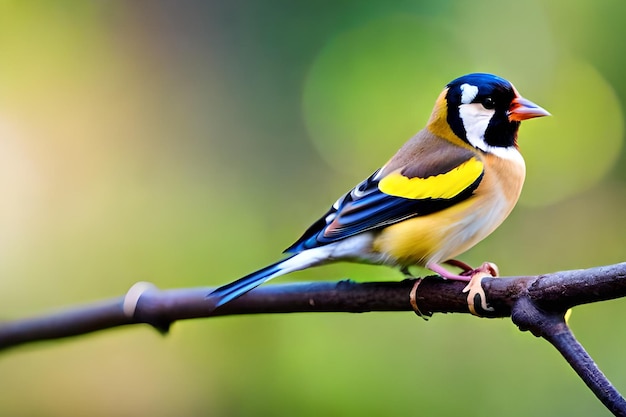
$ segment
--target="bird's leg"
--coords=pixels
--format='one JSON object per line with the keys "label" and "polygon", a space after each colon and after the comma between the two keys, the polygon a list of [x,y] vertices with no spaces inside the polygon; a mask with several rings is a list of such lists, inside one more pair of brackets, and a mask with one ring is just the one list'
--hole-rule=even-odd
{"label": "bird's leg", "polygon": [[454,259],[451,259],[444,262],[446,264],[460,268],[463,272],[459,275],[464,276],[471,277],[479,272],[484,272],[496,278],[499,274],[499,270],[496,264],[489,262],[485,262],[479,267],[475,269],[466,263],[462,261]]}
{"label": "bird's leg", "polygon": [[[469,282],[472,277],[467,275],[459,274],[455,274],[449,271],[442,266],[436,263],[427,263],[425,267],[438,274],[445,279],[460,281],[465,282]],[[467,265],[470,271],[473,269]]]}
{"label": "bird's leg", "polygon": [[464,271],[460,274],[463,275],[470,275],[470,273],[475,269],[468,264],[462,261],[454,259],[451,259],[444,262],[444,263],[458,268]]}

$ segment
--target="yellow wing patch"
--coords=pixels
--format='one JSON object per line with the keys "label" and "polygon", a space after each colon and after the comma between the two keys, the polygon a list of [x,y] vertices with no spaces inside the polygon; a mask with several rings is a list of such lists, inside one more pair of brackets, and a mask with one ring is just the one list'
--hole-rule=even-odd
{"label": "yellow wing patch", "polygon": [[474,157],[447,172],[425,178],[416,177],[412,178],[405,177],[399,172],[394,172],[381,179],[378,186],[379,190],[386,194],[394,196],[412,199],[448,199],[453,198],[475,182],[483,172],[483,163]]}

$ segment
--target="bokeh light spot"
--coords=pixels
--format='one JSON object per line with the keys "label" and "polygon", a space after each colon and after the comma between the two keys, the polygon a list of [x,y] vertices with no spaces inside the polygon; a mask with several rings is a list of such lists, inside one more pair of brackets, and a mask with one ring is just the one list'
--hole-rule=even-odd
{"label": "bokeh light spot", "polygon": [[548,94],[549,100],[545,103],[539,103],[551,112],[554,116],[536,121],[524,122],[520,130],[520,142],[521,150],[527,162],[527,180],[520,203],[532,206],[547,205],[584,191],[601,180],[617,160],[622,143],[624,123],[620,103],[611,85],[590,65],[580,61],[569,60],[563,62],[555,72],[556,76]]}
{"label": "bokeh light spot", "polygon": [[445,30],[444,25],[412,15],[394,15],[378,19],[358,28],[340,34],[330,41],[317,57],[310,70],[304,85],[303,100],[304,119],[312,141],[324,159],[337,170],[353,173],[379,167],[407,140],[424,126],[430,114],[436,98],[447,82],[465,72],[463,50],[456,47],[455,35]]}

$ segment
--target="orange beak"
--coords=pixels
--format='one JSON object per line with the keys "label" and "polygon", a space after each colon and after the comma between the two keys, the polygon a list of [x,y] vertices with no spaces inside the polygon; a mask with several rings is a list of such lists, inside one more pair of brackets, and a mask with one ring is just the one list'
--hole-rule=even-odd
{"label": "orange beak", "polygon": [[512,102],[508,113],[508,117],[510,121],[522,121],[528,119],[537,117],[550,116],[551,114],[547,111],[541,107],[534,103],[518,95]]}

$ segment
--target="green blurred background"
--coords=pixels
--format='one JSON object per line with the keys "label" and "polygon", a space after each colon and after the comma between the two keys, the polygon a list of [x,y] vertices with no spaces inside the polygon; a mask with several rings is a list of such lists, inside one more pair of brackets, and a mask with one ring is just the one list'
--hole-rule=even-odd
{"label": "green blurred background", "polygon": [[[504,225],[461,259],[474,264],[494,260],[505,275],[532,274],[625,261],[626,153],[623,146],[626,87],[626,4],[622,1],[378,1],[17,1],[0,1],[0,316],[8,320],[123,294],[135,281],[148,280],[163,288],[223,284],[279,258],[281,252],[340,195],[387,160],[401,144],[424,125],[437,95],[449,80],[472,71],[492,72],[512,80],[523,95],[550,110],[554,117],[523,123],[519,142],[527,161],[528,179],[520,204]],[[165,339],[147,327],[137,326],[15,349],[0,356],[0,416],[348,416],[357,415],[518,416],[609,415],[548,343],[518,331],[508,320],[486,320],[463,315],[437,315],[426,323],[409,313],[315,314],[236,317],[178,322]],[[571,322],[576,334],[619,389],[626,392],[624,300],[575,308]],[[343,264],[290,275],[281,281],[314,279],[399,280],[402,275],[388,268]]]}

